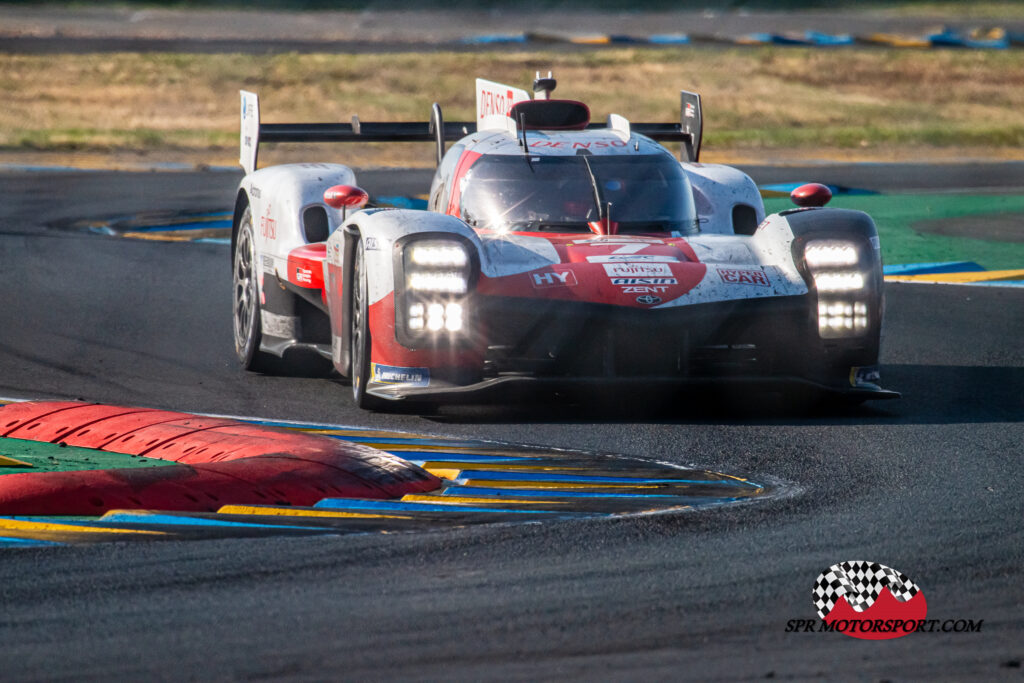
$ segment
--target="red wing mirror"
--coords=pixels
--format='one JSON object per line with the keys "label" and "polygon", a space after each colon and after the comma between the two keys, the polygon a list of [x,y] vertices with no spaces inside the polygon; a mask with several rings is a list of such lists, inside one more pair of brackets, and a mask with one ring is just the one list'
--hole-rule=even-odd
{"label": "red wing mirror", "polygon": [[330,206],[336,209],[360,208],[368,202],[369,197],[368,193],[359,187],[348,185],[336,185],[325,190],[323,197],[325,203]]}
{"label": "red wing mirror", "polygon": [[810,183],[799,186],[791,192],[790,197],[794,204],[801,207],[821,207],[828,203],[832,197],[832,191],[825,185],[817,183]]}

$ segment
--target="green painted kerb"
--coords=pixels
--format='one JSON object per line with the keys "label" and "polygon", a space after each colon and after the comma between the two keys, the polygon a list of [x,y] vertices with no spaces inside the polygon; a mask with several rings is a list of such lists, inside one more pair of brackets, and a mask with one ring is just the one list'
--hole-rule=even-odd
{"label": "green painted kerb", "polygon": [[177,464],[169,461],[69,446],[62,447],[58,444],[9,438],[0,438],[0,455],[31,464],[33,467],[0,466],[0,475],[20,473],[140,468],[173,465]]}
{"label": "green painted kerb", "polygon": [[[860,210],[870,214],[877,225],[881,241],[883,261],[887,264],[963,261],[973,261],[989,270],[1004,270],[1024,268],[1024,242],[974,239],[969,236],[971,220],[980,216],[1019,216],[1024,232],[1024,195],[914,194],[889,194],[885,195],[838,195],[829,203],[830,207]],[[965,236],[957,237],[937,235],[914,229],[921,223],[937,220],[953,221],[963,218]],[[788,198],[765,198],[766,210],[768,214],[794,207]]]}

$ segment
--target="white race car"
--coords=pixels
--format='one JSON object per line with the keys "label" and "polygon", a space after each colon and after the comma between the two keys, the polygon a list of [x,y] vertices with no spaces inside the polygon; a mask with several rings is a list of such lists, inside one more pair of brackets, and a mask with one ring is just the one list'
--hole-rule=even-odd
{"label": "white race car", "polygon": [[[614,113],[595,125],[585,103],[550,98],[556,84],[550,77],[535,80],[533,93],[478,78],[476,122],[445,123],[436,103],[429,123],[260,124],[257,95],[242,91],[241,163],[246,172],[236,195],[232,244],[236,352],[248,370],[286,367],[304,354],[322,356],[351,381],[357,406],[379,409],[398,399],[433,400],[502,391],[512,385],[560,387],[677,385],[694,390],[722,386],[807,387],[855,401],[899,396],[877,386],[883,284],[877,228],[862,212],[821,208],[831,196],[826,186],[809,184],[792,193],[799,207],[766,217],[756,183],[734,167],[699,163],[702,123],[700,97],[684,90],[679,124],[632,123]],[[338,164],[289,164],[256,169],[260,141],[415,141],[434,142],[438,163],[426,210],[370,208],[351,168]],[[681,142],[682,162],[656,141]]]}

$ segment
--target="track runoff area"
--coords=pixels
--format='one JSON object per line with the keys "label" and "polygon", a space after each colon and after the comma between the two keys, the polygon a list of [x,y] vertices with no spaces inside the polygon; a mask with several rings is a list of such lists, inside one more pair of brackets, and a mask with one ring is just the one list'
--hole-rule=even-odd
{"label": "track runoff area", "polygon": [[756,501],[780,494],[786,489],[722,473],[615,456],[327,425],[229,418],[76,402],[12,402],[0,408],[0,549],[118,541],[190,540],[233,537],[414,532],[454,526],[521,523],[572,518],[667,513]]}

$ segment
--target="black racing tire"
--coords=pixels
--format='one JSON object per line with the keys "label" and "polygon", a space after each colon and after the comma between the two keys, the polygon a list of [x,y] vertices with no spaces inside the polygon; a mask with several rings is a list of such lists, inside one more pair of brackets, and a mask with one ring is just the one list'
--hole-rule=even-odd
{"label": "black racing tire", "polygon": [[368,279],[365,266],[365,254],[361,239],[355,249],[352,272],[351,303],[350,357],[351,363],[351,382],[354,402],[357,407],[368,410],[381,410],[386,406],[386,401],[367,393],[367,386],[370,377],[372,340],[370,334],[368,318],[369,303],[368,298]]}
{"label": "black racing tire", "polygon": [[251,211],[247,206],[240,220],[233,257],[233,324],[236,355],[244,369],[256,372],[266,372],[274,366],[274,357],[260,350],[262,336],[261,325],[261,308],[260,304],[254,235]]}

